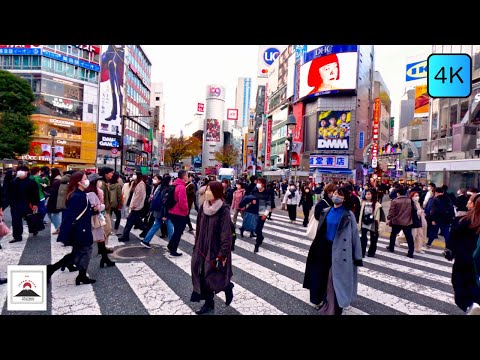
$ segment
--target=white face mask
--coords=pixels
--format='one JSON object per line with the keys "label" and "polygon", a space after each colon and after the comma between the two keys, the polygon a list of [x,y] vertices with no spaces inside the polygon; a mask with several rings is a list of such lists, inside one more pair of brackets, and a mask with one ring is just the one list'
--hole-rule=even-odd
{"label": "white face mask", "polygon": [[21,170],[17,172],[17,177],[22,178],[22,179],[26,177],[27,174],[28,173],[22,170]]}
{"label": "white face mask", "polygon": [[420,197],[418,196],[414,196],[413,199],[415,201],[419,201]]}
{"label": "white face mask", "polygon": [[131,179],[134,181],[137,179],[137,175],[133,175]]}
{"label": "white face mask", "polygon": [[260,189],[262,188],[262,184],[261,183],[257,183],[256,186],[259,190]]}
{"label": "white face mask", "polygon": [[294,185],[293,187],[292,185],[290,188],[291,191],[294,191],[295,189]]}
{"label": "white face mask", "polygon": [[151,182],[153,182],[154,185],[155,183],[155,185],[159,183],[159,181],[155,179]]}
{"label": "white face mask", "polygon": [[85,189],[88,188],[89,184],[90,186],[90,181],[87,179],[86,179],[82,182],[81,183],[81,184]]}

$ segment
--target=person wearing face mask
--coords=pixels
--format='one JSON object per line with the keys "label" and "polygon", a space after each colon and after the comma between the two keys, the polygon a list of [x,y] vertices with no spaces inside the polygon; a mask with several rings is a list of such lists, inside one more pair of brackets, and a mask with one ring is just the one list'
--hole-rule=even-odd
{"label": "person wearing face mask", "polygon": [[129,210],[130,212],[122,235],[117,239],[120,241],[126,242],[130,240],[129,236],[132,228],[137,223],[143,231],[143,223],[141,222],[142,210],[144,206],[146,194],[146,186],[143,180],[143,176],[139,171],[134,175],[136,178],[132,187],[131,191],[131,198]]}
{"label": "person wearing face mask", "polygon": [[66,255],[59,261],[51,265],[47,265],[47,282],[49,282],[52,275],[60,268],[64,270],[66,266],[70,272],[78,270],[79,274],[75,281],[76,285],[96,283],[96,280],[90,279],[87,275],[87,271],[91,257],[93,241],[92,226],[91,216],[93,211],[99,211],[99,206],[90,204],[87,198],[85,191],[89,187],[90,182],[84,172],[77,171],[72,174],[68,186],[66,198],[66,208],[64,211],[57,241],[62,243],[66,246],[72,246],[72,252]]}
{"label": "person wearing face mask", "polygon": [[341,315],[344,308],[348,307],[355,298],[357,294],[358,281],[357,276],[357,266],[363,266],[362,257],[362,250],[355,216],[351,210],[351,195],[346,188],[340,187],[334,193],[332,197],[333,206],[321,213],[316,235],[309,250],[306,265],[303,287],[310,290],[310,301],[322,315]]}
{"label": "person wearing face mask", "polygon": [[303,226],[306,227],[308,226],[309,218],[310,211],[313,206],[313,196],[310,187],[306,186],[302,188],[301,200],[300,198],[299,206],[302,206],[303,210],[304,216]]}
{"label": "person wearing face mask", "polygon": [[[29,177],[29,168],[26,166],[19,166],[16,173],[16,177],[13,181],[11,191],[12,191],[10,201],[12,221],[13,239],[9,242],[12,243],[22,241],[23,229],[23,220],[27,214],[37,211],[40,203],[40,198],[37,183]],[[36,236],[37,232],[32,235]]]}
{"label": "person wearing face mask", "polygon": [[331,199],[335,190],[337,189],[337,186],[333,183],[329,183],[325,185],[323,193],[323,198],[317,203],[315,207],[315,211],[314,215],[316,220],[319,220],[321,213],[326,209],[333,206],[333,203]]}
{"label": "person wearing face mask", "polygon": [[284,196],[283,201],[287,206],[288,213],[290,220],[291,223],[294,224],[296,223],[296,218],[297,206],[299,205],[301,197],[294,184],[292,182],[289,187]]}
{"label": "person wearing face mask", "polygon": [[145,214],[143,223],[144,225],[144,229],[139,235],[140,238],[145,238],[147,234],[153,225],[155,220],[152,208],[152,201],[156,191],[158,192],[160,188],[160,184],[162,179],[160,175],[154,175],[151,182],[152,184],[150,188],[150,194],[148,194],[148,185],[147,188],[147,194],[145,200],[144,210],[144,214]]}
{"label": "person wearing face mask", "polygon": [[422,208],[420,204],[420,196],[417,191],[412,191],[409,196],[414,202],[415,207],[417,212],[417,214],[421,221],[421,227],[417,228],[412,228],[412,236],[414,240],[414,250],[415,252],[423,254],[424,252],[422,248],[427,241],[427,222],[425,216],[425,212]]}
{"label": "person wearing face mask", "polygon": [[233,299],[233,289],[234,285],[231,281],[232,273],[232,235],[229,205],[223,201],[224,191],[221,182],[213,181],[208,184],[205,194],[206,200],[199,210],[195,235],[195,242],[191,259],[191,269],[193,290],[190,301],[195,302],[205,300],[204,305],[195,313],[200,315],[212,312],[214,308],[214,295],[224,290],[226,300],[225,304],[229,306]]}
{"label": "person wearing face mask", "polygon": [[456,218],[462,217],[462,216],[466,215],[467,211],[468,211],[467,206],[467,205],[469,198],[465,189],[463,188],[462,188],[457,191],[457,196],[456,200],[454,204],[455,206]]}
{"label": "person wearing face mask", "polygon": [[233,224],[236,226],[237,221],[239,212],[241,211],[241,208],[238,206],[245,195],[245,186],[243,182],[238,181],[236,184],[236,189],[233,194],[233,196],[231,208],[231,212],[233,215]]}
{"label": "person wearing face mask", "polygon": [[[376,252],[379,233],[379,226],[381,218],[382,206],[378,201],[375,188],[365,190],[364,199],[361,205],[359,220],[361,235],[362,257],[365,257],[366,253],[369,257],[374,257]],[[368,232],[370,235],[370,246],[367,253],[367,245],[368,241],[367,236]]]}
{"label": "person wearing face mask", "polygon": [[110,193],[111,206],[110,217],[112,219],[114,213],[116,217],[114,227],[115,231],[118,231],[121,219],[121,210],[123,206],[122,188],[120,176],[118,172],[114,172],[114,173],[110,181],[109,189]]}
{"label": "person wearing face mask", "polygon": [[174,194],[175,205],[168,211],[168,219],[173,225],[173,234],[167,247],[171,256],[181,256],[182,254],[177,251],[181,238],[187,223],[187,216],[189,216],[189,211],[186,190],[186,184],[188,180],[188,173],[184,170],[180,170],[178,173],[178,178],[174,182],[175,189]]}

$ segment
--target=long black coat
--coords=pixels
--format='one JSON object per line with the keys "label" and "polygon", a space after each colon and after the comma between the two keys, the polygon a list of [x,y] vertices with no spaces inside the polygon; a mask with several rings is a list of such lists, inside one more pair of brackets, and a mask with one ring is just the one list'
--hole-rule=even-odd
{"label": "long black coat", "polygon": [[473,255],[477,245],[478,234],[470,228],[470,221],[460,221],[456,226],[456,220],[453,225],[449,245],[454,257],[454,262],[452,270],[452,284],[455,296],[455,302],[459,308],[465,311],[472,303],[472,301],[480,303],[480,289],[476,282]]}
{"label": "long black coat", "polygon": [[[76,189],[67,201],[66,206],[67,206],[62,215],[62,220],[60,228],[60,233],[56,241],[71,245],[75,245],[80,247],[87,246],[91,246],[93,243],[93,239],[91,222],[92,210],[90,205],[87,200],[86,193],[78,189]],[[86,209],[85,213],[77,220],[75,219]]]}
{"label": "long black coat", "polygon": [[[205,276],[206,283],[210,290],[216,292],[223,291],[230,281],[233,274],[232,269],[231,254],[232,236],[230,212],[229,206],[224,203],[220,209],[213,216],[207,216],[204,212],[204,205],[200,206],[200,211],[197,218],[197,224],[195,236],[195,243],[192,255],[191,264],[191,271],[193,288],[194,292],[201,295],[205,295],[201,288],[202,276]],[[214,265],[218,255],[227,259],[224,271],[217,270]]]}

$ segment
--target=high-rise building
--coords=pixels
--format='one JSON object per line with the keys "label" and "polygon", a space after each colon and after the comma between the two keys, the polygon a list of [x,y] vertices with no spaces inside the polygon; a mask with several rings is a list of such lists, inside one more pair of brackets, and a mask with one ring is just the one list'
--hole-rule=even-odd
{"label": "high-rise building", "polygon": [[151,93],[151,63],[145,52],[140,45],[102,45],[102,77],[100,81],[99,118],[98,139],[105,137],[113,139],[118,146],[119,152],[112,156],[112,146],[98,146],[97,166],[111,165],[117,166],[117,159],[120,158],[121,162],[120,171],[127,173],[131,173],[137,170],[146,173],[150,171],[149,167],[151,156],[150,123],[153,116],[150,109]]}
{"label": "high-rise building", "polygon": [[214,153],[220,149],[224,144],[224,140],[223,123],[225,111],[225,89],[222,85],[212,84],[206,87],[206,94],[205,115],[203,139],[202,150],[202,168],[205,169],[205,175],[212,174],[216,174],[216,170],[218,163],[214,158]]}
{"label": "high-rise building", "polygon": [[381,147],[390,141],[390,126],[391,104],[390,94],[388,88],[381,75],[379,71],[375,71],[374,74],[374,89],[373,87],[374,98],[379,98],[381,105],[380,111],[379,132],[379,146]]}
{"label": "high-rise building", "polygon": [[30,84],[35,95],[35,112],[32,118],[37,127],[30,149],[29,153],[21,156],[21,160],[30,165],[52,165],[58,167],[61,171],[91,169],[95,167],[96,135],[96,129],[98,105],[98,92],[100,68],[100,45],[0,45],[0,69],[9,71],[25,79]]}
{"label": "high-rise building", "polygon": [[165,130],[165,109],[163,87],[163,83],[158,83],[156,82],[152,84],[151,99],[150,104],[152,117],[150,123],[153,134],[153,147],[152,151],[153,171],[154,173],[158,173],[160,169],[160,166],[164,165],[164,152]]}
{"label": "high-rise building", "polygon": [[422,148],[422,158],[427,161],[418,162],[418,171],[427,172],[427,179],[434,182],[438,187],[446,183],[453,192],[459,188],[480,187],[480,67],[480,45],[434,45],[431,53],[461,53],[470,55],[472,59],[472,91],[470,96],[465,98],[436,98],[430,100],[428,140]]}
{"label": "high-rise building", "polygon": [[248,126],[249,115],[251,96],[251,82],[252,82],[251,78],[239,78],[236,90],[236,99],[235,108],[238,109],[238,115],[237,126],[244,127]]}

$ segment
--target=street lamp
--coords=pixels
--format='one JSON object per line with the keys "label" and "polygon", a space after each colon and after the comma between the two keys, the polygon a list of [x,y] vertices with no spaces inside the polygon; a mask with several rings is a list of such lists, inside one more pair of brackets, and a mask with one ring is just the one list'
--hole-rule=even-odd
{"label": "street lamp", "polygon": [[54,147],[55,149],[54,143],[54,139],[57,135],[57,131],[55,129],[51,129],[49,133],[50,136],[52,136],[51,153],[51,164],[53,168],[54,160]]}
{"label": "street lamp", "polygon": [[288,159],[289,173],[291,177],[292,156],[293,144],[293,133],[294,129],[297,125],[296,118],[293,114],[294,113],[290,113],[287,118],[287,122],[286,124],[288,133],[288,137],[285,143],[286,144],[288,153],[287,154]]}

